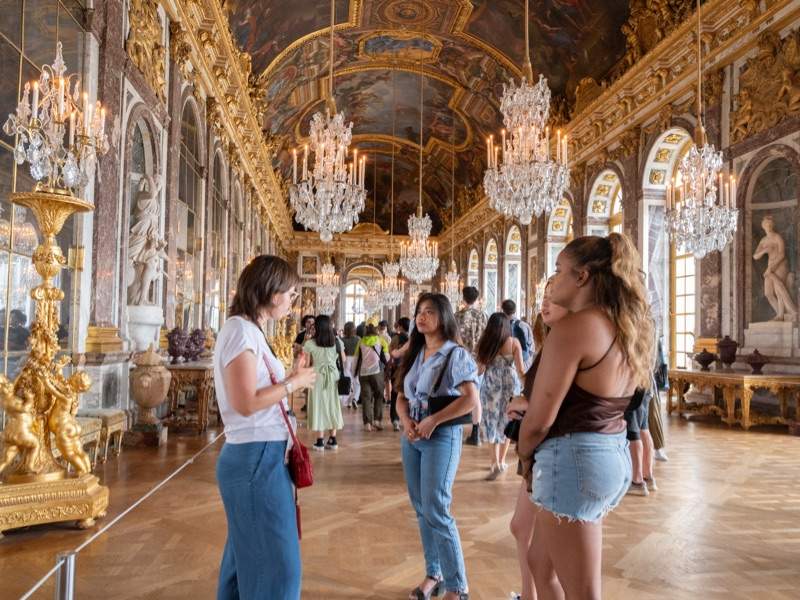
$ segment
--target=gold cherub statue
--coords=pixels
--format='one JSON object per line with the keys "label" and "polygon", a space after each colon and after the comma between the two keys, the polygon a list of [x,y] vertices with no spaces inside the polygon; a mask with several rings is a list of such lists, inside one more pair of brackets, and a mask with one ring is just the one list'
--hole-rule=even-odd
{"label": "gold cherub statue", "polygon": [[21,456],[25,469],[32,473],[38,472],[34,464],[40,448],[39,438],[36,433],[36,409],[33,395],[29,390],[23,399],[14,394],[13,384],[4,376],[0,374],[0,396],[7,420],[2,435],[3,444],[2,459],[0,463],[0,474],[14,461],[17,456]]}
{"label": "gold cherub statue", "polygon": [[44,379],[47,391],[53,398],[54,402],[47,421],[48,429],[54,434],[57,447],[63,456],[74,468],[78,475],[91,472],[91,463],[81,443],[81,429],[75,417],[77,412],[79,395],[91,388],[91,380],[87,373],[78,371],[66,379],[60,377],[62,385],[58,386],[48,379]]}

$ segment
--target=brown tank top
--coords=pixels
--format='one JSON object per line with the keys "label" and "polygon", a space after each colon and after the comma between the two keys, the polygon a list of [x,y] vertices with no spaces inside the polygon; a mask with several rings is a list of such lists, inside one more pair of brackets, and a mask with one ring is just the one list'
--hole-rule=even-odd
{"label": "brown tank top", "polygon": [[[573,382],[568,391],[560,407],[555,420],[548,433],[547,438],[559,437],[570,433],[587,432],[610,434],[616,434],[626,431],[626,423],[623,414],[634,396],[618,397],[603,397],[590,393]],[[584,372],[592,369],[599,365],[608,355],[616,343],[616,335],[605,354],[596,362],[590,366],[578,369],[579,372]]]}

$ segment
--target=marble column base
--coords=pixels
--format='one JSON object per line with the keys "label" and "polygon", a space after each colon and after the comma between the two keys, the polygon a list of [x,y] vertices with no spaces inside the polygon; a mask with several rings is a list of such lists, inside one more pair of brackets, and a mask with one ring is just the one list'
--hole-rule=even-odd
{"label": "marble column base", "polygon": [[92,377],[92,384],[91,389],[81,396],[80,409],[100,409],[111,408],[125,411],[128,417],[127,422],[128,427],[133,424],[133,419],[136,409],[136,405],[129,396],[129,386],[130,356],[128,352],[110,353],[101,353],[87,352],[85,356],[85,362],[82,368]]}
{"label": "marble column base", "polygon": [[792,322],[776,321],[766,321],[768,322],[752,323],[745,329],[745,338],[744,347],[738,351],[742,355],[751,353],[754,349],[758,349],[761,354],[772,357],[787,357],[800,356],[800,342],[798,334],[798,330]]}
{"label": "marble column base", "polygon": [[124,443],[128,446],[140,446],[159,447],[165,445],[168,439],[168,427],[161,422],[152,424],[138,423],[129,431],[125,433]]}

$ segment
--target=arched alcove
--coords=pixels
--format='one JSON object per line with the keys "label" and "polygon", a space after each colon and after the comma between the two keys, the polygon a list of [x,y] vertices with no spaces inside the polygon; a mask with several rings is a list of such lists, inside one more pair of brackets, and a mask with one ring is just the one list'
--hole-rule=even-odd
{"label": "arched alcove", "polygon": [[548,221],[547,232],[545,273],[547,277],[551,276],[555,271],[555,262],[559,253],[574,236],[573,225],[573,215],[570,203],[566,198],[562,198],[559,203],[550,215]]}
{"label": "arched alcove", "polygon": [[604,169],[595,179],[592,185],[588,201],[587,212],[587,222],[586,231],[587,235],[593,235],[606,236],[610,231],[623,232],[623,201],[621,181],[617,172],[611,169]]}
{"label": "arched alcove", "polygon": [[693,351],[697,325],[696,318],[697,308],[696,297],[697,279],[695,259],[692,254],[678,253],[668,239],[665,210],[666,186],[671,183],[680,184],[679,164],[693,143],[692,136],[684,128],[674,127],[660,134],[654,141],[650,149],[643,173],[643,209],[641,215],[644,219],[643,260],[646,273],[651,311],[661,331],[665,331],[664,344],[673,367],[691,367],[690,355]]}

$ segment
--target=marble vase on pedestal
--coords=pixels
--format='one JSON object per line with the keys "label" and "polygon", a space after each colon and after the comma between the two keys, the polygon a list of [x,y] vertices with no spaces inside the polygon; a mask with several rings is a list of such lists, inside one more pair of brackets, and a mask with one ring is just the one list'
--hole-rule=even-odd
{"label": "marble vase on pedestal", "polygon": [[127,307],[128,315],[128,333],[132,342],[134,352],[144,352],[152,345],[157,348],[159,344],[160,328],[164,321],[163,311],[161,307],[152,305],[130,305]]}
{"label": "marble vase on pedestal", "polygon": [[133,429],[143,443],[150,445],[159,446],[166,442],[167,436],[167,429],[156,415],[155,409],[165,402],[169,389],[171,380],[171,373],[163,365],[163,359],[153,348],[152,343],[147,351],[136,356],[133,360],[135,366],[130,375],[131,393],[138,406],[138,411],[136,424]]}

